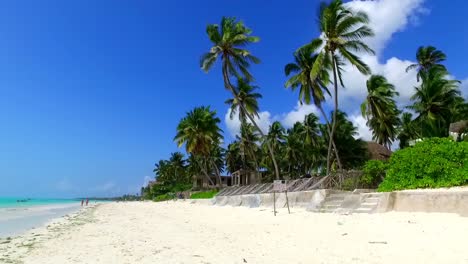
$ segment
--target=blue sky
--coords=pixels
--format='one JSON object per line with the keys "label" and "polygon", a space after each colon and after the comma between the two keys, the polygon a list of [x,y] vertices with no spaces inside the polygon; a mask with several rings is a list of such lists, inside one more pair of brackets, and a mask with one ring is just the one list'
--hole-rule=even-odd
{"label": "blue sky", "polygon": [[[265,126],[275,120],[288,124],[303,117],[307,113],[317,111],[312,107],[297,107],[297,95],[284,89],[284,65],[289,62],[295,49],[318,35],[315,18],[318,1],[293,0],[289,1],[242,0],[229,3],[209,0],[191,1],[116,1],[112,0],[54,1],[17,0],[0,2],[0,120],[0,196],[69,197],[92,195],[105,196],[137,192],[147,176],[152,177],[153,164],[178,149],[172,141],[177,123],[185,112],[198,105],[208,105],[217,110],[228,142],[235,132],[236,121],[226,120],[227,106],[223,103],[230,95],[224,90],[218,66],[208,75],[199,70],[199,56],[211,46],[204,31],[207,24],[218,23],[222,15],[235,16],[243,20],[262,41],[251,47],[251,51],[262,59],[262,64],[251,68],[264,97],[260,102],[262,110],[262,122]],[[400,0],[380,0],[375,2],[351,2],[350,6],[368,10],[377,15],[371,16],[378,33],[371,44],[379,51],[377,56],[366,58],[375,71],[386,75],[403,93],[400,103],[405,104],[412,89],[412,74],[403,75],[402,68],[413,60],[417,46],[431,44],[448,54],[447,66],[454,77],[464,81],[468,76],[465,65],[468,54],[468,31],[463,20],[468,4],[461,0],[451,1],[450,5],[441,0]],[[346,110],[364,138],[370,136],[357,113],[356,103],[360,102],[365,79],[350,69],[347,78],[350,84],[340,97]]]}

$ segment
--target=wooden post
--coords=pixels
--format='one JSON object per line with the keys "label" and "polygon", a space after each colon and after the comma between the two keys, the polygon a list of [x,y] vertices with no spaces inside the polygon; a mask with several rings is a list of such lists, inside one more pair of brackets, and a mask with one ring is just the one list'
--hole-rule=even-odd
{"label": "wooden post", "polygon": [[277,192],[273,191],[274,206],[274,216],[276,216],[276,204],[275,193]]}
{"label": "wooden post", "polygon": [[287,190],[285,190],[286,199],[288,211],[288,214],[290,214],[290,210],[288,198],[287,194]]}

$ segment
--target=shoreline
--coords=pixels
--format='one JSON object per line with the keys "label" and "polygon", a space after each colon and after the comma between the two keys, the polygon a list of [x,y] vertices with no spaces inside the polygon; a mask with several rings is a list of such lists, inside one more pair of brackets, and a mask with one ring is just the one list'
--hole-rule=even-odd
{"label": "shoreline", "polygon": [[0,262],[33,264],[92,263],[396,263],[467,263],[468,259],[463,241],[468,237],[468,219],[455,214],[439,213],[414,213],[392,212],[376,214],[354,214],[350,215],[308,212],[301,208],[295,208],[289,215],[286,208],[280,208],[275,218],[271,207],[249,208],[225,206],[213,206],[188,200],[175,202],[130,202],[102,204],[82,211],[46,228],[43,233],[35,232],[21,238],[11,239],[9,249],[5,250],[4,240],[0,240]]}
{"label": "shoreline", "polygon": [[16,236],[26,233],[32,229],[41,227],[50,221],[78,211],[82,208],[78,203],[65,203],[61,204],[37,205],[28,206],[8,207],[0,208],[0,238]]}
{"label": "shoreline", "polygon": [[[60,216],[54,217],[42,222],[38,226],[33,227],[10,236],[0,237],[0,263],[22,263],[22,259],[37,245],[59,236],[63,233],[63,229],[71,228],[77,221],[91,219],[90,214],[101,204],[94,204],[82,208],[79,206],[72,211]],[[40,206],[44,208],[49,206]]]}

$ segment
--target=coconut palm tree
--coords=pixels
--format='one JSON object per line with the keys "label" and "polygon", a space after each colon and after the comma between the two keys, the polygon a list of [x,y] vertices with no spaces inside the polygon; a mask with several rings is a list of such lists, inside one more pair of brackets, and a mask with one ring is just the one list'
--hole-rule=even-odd
{"label": "coconut palm tree", "polygon": [[175,153],[171,153],[171,157],[169,159],[169,163],[171,167],[172,172],[174,181],[180,183],[187,182],[186,175],[186,161],[184,158],[184,154],[180,152],[173,152]]}
{"label": "coconut palm tree", "polygon": [[234,141],[234,142],[228,145],[226,152],[225,161],[226,169],[231,173],[237,171],[243,167],[243,161],[240,152],[240,144],[238,141]]}
{"label": "coconut palm tree", "polygon": [[[253,77],[250,73],[248,69],[251,63],[257,64],[261,61],[244,48],[249,44],[258,42],[259,38],[251,35],[252,30],[248,28],[241,22],[232,17],[223,17],[220,25],[216,24],[208,25],[206,30],[209,38],[213,45],[208,52],[203,55],[200,62],[202,70],[208,72],[219,58],[222,65],[222,72],[225,88],[229,90],[235,98],[239,101],[238,93],[232,84],[230,78],[233,76],[238,79],[244,79],[248,81],[253,81]],[[265,135],[254,119],[253,114],[248,111],[243,104],[239,104],[240,107],[251,122],[256,128],[263,138]],[[280,176],[272,147],[267,143],[268,149],[275,168],[275,173],[277,180]]]}
{"label": "coconut palm tree", "polygon": [[[242,125],[247,123],[247,115],[248,113],[259,118],[258,114],[259,110],[258,99],[262,98],[262,94],[254,92],[259,87],[248,84],[250,83],[245,79],[238,79],[236,88],[234,87],[237,93],[237,97],[232,98],[225,101],[225,103],[229,105],[231,110],[230,113],[230,118],[233,119],[237,112]],[[243,107],[239,106],[243,104]]]}
{"label": "coconut palm tree", "polygon": [[[338,109],[338,113],[331,115],[336,117],[336,123],[337,125],[336,132],[334,135],[334,139],[337,145],[340,155],[343,168],[347,169],[351,169],[360,167],[367,159],[367,152],[365,142],[358,138],[356,138],[358,134],[357,129],[350,120],[349,121],[346,114]],[[329,136],[326,132],[326,130],[322,131],[323,135],[324,133],[325,138],[329,140]]]}
{"label": "coconut palm tree", "polygon": [[[213,145],[219,145],[222,138],[222,131],[219,127],[220,119],[216,116],[216,112],[207,107],[201,106],[203,107],[196,107],[185,116],[179,123],[177,127],[177,133],[174,139],[179,147],[185,145],[186,152],[196,156],[200,156],[204,161],[197,159],[196,160],[199,164],[200,168],[211,183],[212,183],[211,179],[208,173],[209,165],[208,159],[213,149]],[[218,184],[220,183],[220,179],[218,179]]]}
{"label": "coconut palm tree", "polygon": [[447,71],[439,67],[432,67],[427,72],[422,70],[421,75],[422,84],[418,87],[416,87],[416,93],[410,98],[414,103],[409,108],[415,111],[418,115],[416,119],[421,126],[421,136],[426,137],[443,137],[448,136],[448,129],[451,118],[453,106],[456,105],[460,98],[459,81],[450,79]]}
{"label": "coconut palm tree", "polygon": [[398,92],[396,92],[395,88],[392,84],[388,83],[385,77],[380,75],[372,75],[366,83],[368,95],[362,104],[361,109],[363,117],[367,119],[367,125],[372,129],[373,139],[378,143],[390,149],[392,143],[395,139],[397,135],[397,127],[399,123],[399,119],[398,117],[399,113],[393,96],[398,96]]}
{"label": "coconut palm tree", "polygon": [[418,138],[420,138],[420,131],[418,131],[418,127],[412,117],[412,113],[404,112],[401,117],[401,121],[399,129],[398,138],[400,142],[399,144],[399,148],[402,149],[409,146],[409,142],[410,140],[414,140]]}
{"label": "coconut palm tree", "polygon": [[320,132],[318,124],[319,120],[317,116],[312,113],[305,116],[300,133],[302,137],[304,143],[312,147],[315,147],[319,145],[319,134]]}
{"label": "coconut palm tree", "polygon": [[[320,72],[314,80],[311,79],[311,75],[314,64],[318,56],[310,46],[305,46],[294,53],[294,62],[290,63],[285,66],[285,72],[286,76],[291,76],[284,85],[294,91],[295,89],[299,88],[299,99],[302,104],[304,102],[309,105],[312,99],[314,104],[320,111],[326,123],[328,129],[331,130],[331,128],[329,120],[323,109],[322,104],[325,100],[325,94],[331,95],[326,85],[330,84],[329,75],[329,69],[331,69],[331,62],[327,61],[324,61]],[[334,141],[332,143],[333,149],[336,155],[339,167],[341,168],[341,164]],[[329,57],[325,57],[326,60]]]}
{"label": "coconut palm tree", "polygon": [[409,65],[406,69],[406,72],[409,72],[410,70],[417,69],[418,73],[417,74],[417,81],[419,82],[422,72],[427,72],[433,67],[437,67],[441,69],[446,70],[445,66],[440,63],[446,60],[446,55],[441,51],[432,46],[420,46],[417,51],[416,56],[417,63]]}
{"label": "coconut palm tree", "polygon": [[236,137],[239,142],[240,152],[243,162],[243,169],[253,169],[257,170],[259,168],[258,159],[259,147],[257,144],[259,140],[258,134],[256,134],[252,125],[248,123],[241,125],[240,136]]}
{"label": "coconut palm tree", "polygon": [[[320,50],[319,54],[314,63],[310,76],[313,81],[320,77],[324,67],[326,68],[327,62],[331,62],[331,66],[333,75],[334,93],[334,105],[335,107],[333,120],[337,120],[336,115],[338,111],[338,81],[343,87],[342,72],[342,67],[346,61],[355,67],[364,75],[368,75],[371,71],[367,64],[362,61],[354,52],[374,54],[374,51],[362,41],[365,37],[370,37],[374,35],[373,31],[367,26],[369,19],[366,13],[361,11],[354,12],[345,6],[341,0],[332,0],[330,4],[322,3],[319,10],[319,29],[321,33],[320,37],[305,46],[313,50]],[[329,172],[331,163],[330,162],[333,136],[336,128],[336,122],[333,122],[330,133],[327,160],[327,173]]]}
{"label": "coconut palm tree", "polygon": [[283,159],[285,166],[284,170],[288,173],[290,178],[295,178],[301,174],[304,170],[305,150],[305,145],[303,140],[304,134],[305,129],[302,123],[296,122],[292,128],[288,129],[287,133],[285,137],[284,144]]}

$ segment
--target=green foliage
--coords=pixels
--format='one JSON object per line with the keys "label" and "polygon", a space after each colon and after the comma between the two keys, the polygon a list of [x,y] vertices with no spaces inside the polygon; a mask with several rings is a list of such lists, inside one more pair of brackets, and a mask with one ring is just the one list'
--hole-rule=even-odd
{"label": "green foliage", "polygon": [[398,151],[393,154],[389,163],[386,177],[379,187],[379,191],[389,191],[406,189],[447,187],[464,185],[468,183],[468,142],[456,142],[447,138],[430,138],[418,143],[413,147],[406,148]]}
{"label": "green foliage", "polygon": [[214,197],[218,192],[218,190],[211,190],[209,191],[193,193],[190,197],[190,199],[210,199]]}
{"label": "green foliage", "polygon": [[175,195],[172,193],[167,193],[165,194],[159,195],[154,198],[153,201],[155,202],[159,202],[164,201],[171,200],[175,198]]}
{"label": "green foliage", "polygon": [[360,179],[360,184],[362,187],[369,188],[377,188],[384,178],[386,173],[386,171],[388,168],[388,163],[383,161],[377,160],[370,160],[368,161],[367,161],[363,168],[363,174],[361,178]]}

